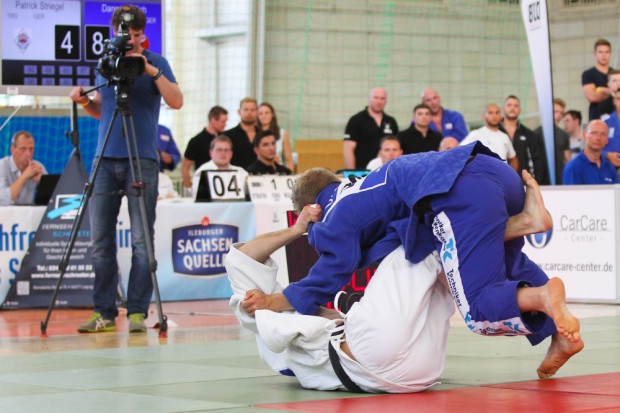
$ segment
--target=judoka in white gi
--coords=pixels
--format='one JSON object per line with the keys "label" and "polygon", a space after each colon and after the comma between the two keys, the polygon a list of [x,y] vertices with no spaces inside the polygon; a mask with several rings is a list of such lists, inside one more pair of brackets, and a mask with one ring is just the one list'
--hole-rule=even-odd
{"label": "judoka in white gi", "polygon": [[323,390],[347,390],[335,373],[328,354],[328,345],[333,345],[343,369],[351,380],[365,392],[409,393],[423,391],[436,383],[444,368],[446,343],[450,317],[455,310],[452,297],[443,280],[442,267],[436,253],[432,253],[416,265],[406,260],[403,247],[397,248],[382,261],[367,288],[364,296],[346,315],[346,323],[342,325],[342,316],[332,310],[321,309],[320,315],[337,316],[336,320],[290,312],[256,311],[253,318],[241,306],[248,290],[257,289],[269,294],[283,290],[276,281],[277,265],[268,255],[302,235],[307,229],[308,222],[317,220],[321,213],[320,207],[307,207],[303,209],[295,226],[278,232],[263,235],[245,244],[234,244],[225,261],[233,292],[230,305],[243,326],[255,333],[261,357],[276,373],[290,369],[305,388]]}

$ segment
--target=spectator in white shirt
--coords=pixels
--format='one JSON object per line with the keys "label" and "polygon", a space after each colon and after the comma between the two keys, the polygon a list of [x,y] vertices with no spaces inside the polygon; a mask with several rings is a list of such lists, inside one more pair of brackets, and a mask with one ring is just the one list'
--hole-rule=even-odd
{"label": "spectator in white shirt", "polygon": [[499,128],[502,118],[500,107],[496,104],[489,104],[485,106],[485,111],[483,115],[485,126],[470,132],[469,135],[459,144],[463,145],[478,141],[482,143],[506,161],[512,167],[518,172],[519,168],[518,161],[511,141],[508,135],[500,131]]}

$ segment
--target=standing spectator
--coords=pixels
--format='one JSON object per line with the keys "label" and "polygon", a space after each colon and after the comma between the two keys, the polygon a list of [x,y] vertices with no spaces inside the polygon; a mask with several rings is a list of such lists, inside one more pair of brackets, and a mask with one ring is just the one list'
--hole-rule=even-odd
{"label": "standing spectator", "polygon": [[418,153],[438,150],[442,139],[441,133],[430,129],[429,125],[431,122],[431,111],[429,106],[423,103],[415,106],[413,110],[413,121],[410,127],[403,131],[399,132],[397,136],[400,140],[404,154]]}
{"label": "standing spectator", "polygon": [[280,163],[292,171],[295,169],[295,164],[293,156],[292,146],[288,132],[279,126],[275,110],[271,104],[263,101],[258,108],[258,126],[260,130],[271,130],[275,134],[276,142],[276,151],[277,155],[280,159]]}
{"label": "standing spectator", "polygon": [[199,168],[196,169],[192,181],[192,190],[193,198],[195,199],[197,195],[197,191],[202,171],[209,170],[231,170],[240,172],[241,176],[241,181],[238,185],[245,185],[245,181],[248,173],[242,168],[231,164],[233,153],[232,141],[225,135],[219,135],[212,140],[210,146],[211,160],[205,163]]}
{"label": "standing spectator", "polygon": [[171,133],[170,129],[165,126],[160,124],[158,127],[158,146],[159,164],[160,172],[166,170],[173,171],[181,158],[181,155]]}
{"label": "standing spectator", "polygon": [[534,179],[535,178],[539,185],[546,185],[550,184],[549,175],[544,144],[538,135],[524,125],[518,120],[521,113],[520,101],[518,97],[514,95],[510,95],[505,100],[503,110],[503,120],[499,127],[500,130],[508,135],[511,141],[516,154],[520,170],[526,169]]}
{"label": "standing spectator", "polygon": [[439,132],[445,137],[452,137],[456,139],[460,142],[468,135],[468,129],[462,114],[456,111],[449,110],[441,106],[441,99],[436,90],[432,88],[428,88],[423,91],[422,98],[422,103],[426,104],[430,109],[432,117],[432,121],[430,124],[430,129]]}
{"label": "standing spectator", "polygon": [[257,124],[257,101],[249,96],[241,100],[238,112],[240,119],[240,123],[235,127],[223,133],[230,138],[233,144],[233,157],[231,161],[234,165],[238,165],[246,169],[251,164],[256,160],[256,155],[253,148],[253,142],[259,131]]}
{"label": "standing spectator", "polygon": [[608,142],[603,150],[602,156],[610,162],[620,172],[620,93],[614,97],[614,101],[616,108],[609,118],[605,120],[605,122],[609,129]]}
{"label": "standing spectator", "polygon": [[[129,22],[129,45],[133,48],[126,52],[127,56],[141,56],[145,63],[145,73],[134,79],[131,86],[130,102],[135,128],[138,152],[130,158],[119,118],[112,122],[116,109],[115,86],[98,74],[97,85],[108,84],[96,91],[92,99],[83,94],[83,87],[75,87],[70,94],[71,100],[81,104],[90,116],[100,119],[98,144],[93,165],[99,168],[94,184],[94,191],[89,207],[92,243],[92,261],[95,274],[93,295],[94,311],[87,321],[78,327],[79,333],[97,333],[116,329],[115,319],[119,313],[116,299],[119,275],[115,243],[117,220],[123,195],[126,195],[131,226],[132,252],[132,261],[127,290],[127,313],[130,333],[144,333],[148,330],[144,322],[153,293],[152,264],[149,259],[147,243],[153,244],[155,215],[158,186],[157,128],[162,97],[168,106],[179,110],[183,104],[183,96],[167,60],[162,56],[143,49],[140,42],[144,35],[146,16],[138,6],[124,5],[114,11],[111,24],[115,31],[127,14],[131,15]],[[140,192],[135,190],[131,172],[139,164],[142,174],[142,188]],[[102,147],[109,127],[110,131],[108,145]],[[146,211],[146,217],[141,216]]]}
{"label": "standing spectator", "polygon": [[605,120],[607,116],[608,116],[616,110],[615,108],[613,99],[620,89],[620,70],[613,69],[609,71],[608,76],[608,86],[612,95],[609,96],[599,104],[600,111],[601,115],[601,119]]}
{"label": "standing spectator", "polygon": [[605,39],[598,39],[594,45],[595,66],[587,70],[582,73],[582,88],[586,99],[590,102],[589,111],[589,120],[600,119],[601,113],[599,104],[611,95],[611,90],[608,86],[608,77],[609,71],[613,69],[610,67],[611,43]]}
{"label": "standing spectator", "polygon": [[211,159],[210,152],[210,145],[212,140],[218,135],[222,133],[225,129],[228,118],[228,114],[227,110],[220,106],[213,106],[208,113],[208,125],[199,133],[190,140],[185,151],[184,158],[181,169],[183,181],[183,185],[186,189],[191,188],[191,177],[190,170],[193,165],[196,171],[203,164],[207,162]]}
{"label": "standing spectator", "polygon": [[33,160],[35,145],[35,141],[33,135],[27,131],[23,130],[15,133],[12,138],[12,143],[10,149],[11,155],[0,159],[0,205],[29,205],[33,204],[37,185],[40,181],[42,175],[47,173],[46,169],[40,162]]}
{"label": "standing spectator", "polygon": [[375,88],[370,91],[369,98],[369,105],[363,110],[350,118],[345,129],[343,151],[345,169],[364,169],[370,160],[377,156],[379,149],[379,143],[382,137],[388,135],[393,135],[398,133],[398,125],[395,119],[384,112],[387,101],[387,92],[382,88]]}
{"label": "standing spectator", "polygon": [[246,169],[249,174],[254,175],[274,174],[283,175],[291,175],[292,171],[276,162],[276,142],[274,132],[270,130],[259,131],[253,143],[257,159],[250,165]]}
{"label": "standing spectator", "polygon": [[606,184],[620,183],[616,170],[612,164],[601,155],[608,142],[608,135],[609,131],[607,125],[601,120],[593,120],[587,125],[585,133],[586,147],[578,156],[567,164],[563,174],[563,181],[565,185]]}
{"label": "standing spectator", "polygon": [[[553,98],[554,122],[554,154],[555,176],[555,185],[562,185],[562,175],[569,150],[569,136],[567,132],[559,127],[559,123],[563,119],[566,106],[566,103],[561,98]],[[535,132],[544,143],[545,140],[542,125],[535,130]]]}
{"label": "standing spectator", "polygon": [[382,138],[380,142],[380,149],[378,157],[370,161],[366,167],[367,170],[374,170],[384,164],[390,160],[401,156],[403,152],[400,141],[398,137],[393,135],[389,135]]}
{"label": "standing spectator", "polygon": [[568,110],[564,116],[564,128],[569,136],[569,150],[567,154],[565,151],[565,160],[567,162],[576,157],[585,147],[585,143],[583,139],[582,120],[582,115],[580,111],[574,110]]}
{"label": "standing spectator", "polygon": [[485,106],[485,111],[483,115],[485,126],[475,130],[471,131],[467,137],[461,141],[460,145],[465,145],[477,141],[482,143],[493,152],[495,153],[508,163],[515,171],[519,171],[519,164],[511,141],[507,134],[499,130],[499,126],[502,118],[499,106],[495,104],[489,104]]}

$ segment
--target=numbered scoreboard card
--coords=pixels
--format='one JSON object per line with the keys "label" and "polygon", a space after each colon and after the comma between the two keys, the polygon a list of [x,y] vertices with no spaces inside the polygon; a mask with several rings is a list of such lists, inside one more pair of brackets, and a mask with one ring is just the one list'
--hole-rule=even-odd
{"label": "numbered scoreboard card", "polygon": [[196,202],[231,201],[246,201],[245,182],[246,173],[236,170],[204,170],[201,174],[196,197]]}
{"label": "numbered scoreboard card", "polygon": [[248,191],[250,195],[250,199],[254,202],[258,203],[263,202],[291,204],[292,189],[297,177],[295,176],[267,175],[262,175],[260,176],[248,176]]}

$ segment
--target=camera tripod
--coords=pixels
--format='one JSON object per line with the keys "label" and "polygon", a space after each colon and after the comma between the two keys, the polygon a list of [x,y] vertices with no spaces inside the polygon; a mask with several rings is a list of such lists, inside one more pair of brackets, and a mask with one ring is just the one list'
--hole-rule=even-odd
{"label": "camera tripod", "polygon": [[[167,317],[163,313],[156,272],[157,264],[154,254],[153,244],[147,218],[145,201],[143,192],[145,185],[143,178],[134,124],[130,106],[130,93],[133,80],[121,78],[114,78],[110,82],[81,93],[85,95],[96,90],[114,83],[115,87],[116,107],[106,133],[100,155],[97,159],[90,180],[86,183],[80,206],[73,224],[68,242],[59,265],[60,272],[58,281],[49,306],[45,321],[41,321],[41,335],[47,338],[47,328],[53,308],[63,281],[78,233],[94,189],[94,184],[101,165],[101,162],[110,138],[113,126],[120,114],[122,118],[122,130],[127,146],[128,160],[132,182],[132,188],[138,200],[140,220],[145,236],[145,241],[150,271],[152,280],[159,320],[159,338],[167,338]],[[76,145],[77,139],[77,115],[76,104],[74,103],[72,142]]]}

